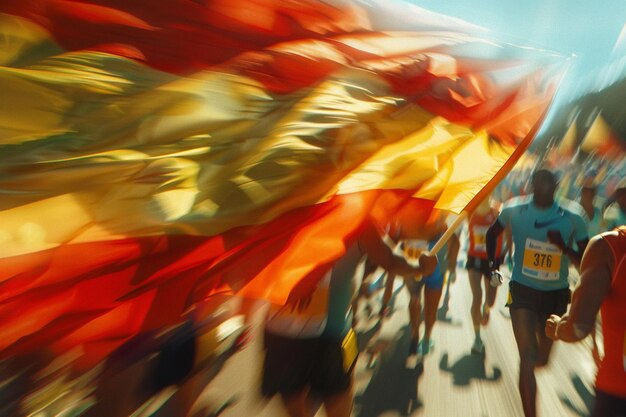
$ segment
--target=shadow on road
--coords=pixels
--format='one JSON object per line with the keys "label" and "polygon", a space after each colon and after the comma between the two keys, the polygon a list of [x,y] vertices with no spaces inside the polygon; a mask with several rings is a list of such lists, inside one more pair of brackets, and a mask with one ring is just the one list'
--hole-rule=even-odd
{"label": "shadow on road", "polygon": [[446,280],[446,285],[444,291],[443,299],[441,303],[441,307],[437,310],[437,321],[457,326],[461,326],[462,323],[453,319],[452,317],[448,315],[449,311],[450,293],[451,280]]}
{"label": "shadow on road", "polygon": [[493,368],[490,377],[487,373],[484,355],[470,354],[461,357],[457,362],[450,366],[448,362],[449,360],[447,353],[442,356],[439,367],[443,372],[449,372],[453,374],[453,384],[459,386],[465,386],[469,385],[472,379],[476,379],[490,381],[496,381],[501,378],[502,374],[501,370],[496,367]]}
{"label": "shadow on road", "polygon": [[571,377],[573,385],[576,391],[582,400],[585,406],[583,410],[573,404],[572,400],[564,395],[560,395],[561,400],[564,405],[577,415],[583,417],[587,417],[594,404],[595,396],[585,385],[582,380],[578,375],[574,374]]}
{"label": "shadow on road", "polygon": [[409,369],[405,367],[410,335],[409,326],[402,328],[402,336],[386,349],[377,363],[372,377],[364,392],[355,398],[355,415],[359,417],[378,417],[382,412],[395,411],[404,416],[408,416],[422,405],[418,397],[418,381],[424,370],[423,365],[419,365],[414,369]]}

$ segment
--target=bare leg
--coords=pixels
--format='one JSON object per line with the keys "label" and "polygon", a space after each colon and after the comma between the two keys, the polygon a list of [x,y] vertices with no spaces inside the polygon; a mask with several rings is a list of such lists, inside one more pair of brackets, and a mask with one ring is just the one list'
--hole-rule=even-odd
{"label": "bare leg", "polygon": [[419,330],[421,323],[421,307],[420,298],[421,288],[415,283],[411,277],[405,277],[405,285],[410,294],[409,307],[409,316],[411,328],[411,339],[416,342],[419,338]]}
{"label": "bare leg", "polygon": [[438,306],[441,298],[442,292],[442,288],[431,288],[425,287],[424,292],[424,306],[425,328],[425,334],[424,336],[425,342],[429,342],[430,340],[433,328],[436,321],[437,313]]}
{"label": "bare leg", "polygon": [[480,330],[481,318],[481,314],[482,298],[483,298],[481,282],[482,280],[482,273],[478,271],[473,269],[468,269],[468,275],[472,294],[471,315],[472,321],[475,333],[479,335]]}
{"label": "bare leg", "polygon": [[380,313],[381,318],[385,314],[385,310],[389,305],[393,292],[393,288],[395,279],[395,275],[387,273],[384,292],[383,295]]}
{"label": "bare leg", "polygon": [[497,294],[497,287],[493,287],[490,283],[490,278],[488,275],[484,275],[484,283],[486,295],[485,297],[485,301],[483,305],[482,314],[481,325],[487,325],[489,321],[491,309],[495,303],[495,299]]}
{"label": "bare leg", "polygon": [[494,306],[497,293],[498,287],[495,287],[491,286],[489,276],[485,275],[484,276],[484,282],[486,295],[485,299],[485,303],[490,309]]}
{"label": "bare leg", "polygon": [[538,356],[538,341],[537,337],[539,316],[536,313],[530,310],[522,308],[514,308],[510,310],[513,329],[520,357],[519,390],[525,417],[536,417],[536,381],[534,371],[537,364]]}
{"label": "bare leg", "polygon": [[[553,340],[547,337],[547,336],[543,327],[544,326],[538,325],[537,328],[538,353],[537,356],[536,367],[543,367],[548,364],[551,351],[553,344]],[[544,324],[547,317],[541,319]]]}
{"label": "bare leg", "polygon": [[411,329],[412,339],[416,340],[419,339],[419,330],[421,323],[421,305],[420,301],[419,294],[411,294],[409,305],[409,310]]}

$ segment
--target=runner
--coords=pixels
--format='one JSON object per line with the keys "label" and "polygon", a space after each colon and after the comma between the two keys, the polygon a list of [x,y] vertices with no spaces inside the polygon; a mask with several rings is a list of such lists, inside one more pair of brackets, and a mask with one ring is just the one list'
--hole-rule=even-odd
{"label": "runner", "polygon": [[587,177],[582,184],[580,199],[580,203],[588,221],[588,236],[590,239],[594,236],[604,231],[605,232],[602,211],[595,201],[597,188],[594,178]]}
{"label": "runner", "polygon": [[[411,327],[411,339],[406,366],[413,369],[433,347],[433,342],[431,337],[433,328],[436,321],[437,311],[441,297],[444,283],[444,264],[449,272],[455,273],[456,265],[456,257],[454,253],[458,253],[459,241],[454,233],[449,242],[438,252],[439,261],[433,273],[417,280],[417,277],[405,276],[404,283],[410,294],[409,307],[409,315]],[[406,257],[416,259],[422,254],[432,249],[436,243],[441,237],[447,228],[445,215],[440,214],[422,232],[427,239],[410,239],[403,242],[403,249]],[[421,301],[422,291],[424,300],[423,312],[424,318],[424,335],[421,341],[419,336],[422,319],[422,310]]]}
{"label": "runner", "polygon": [[[474,341],[471,349],[472,353],[480,354],[484,353],[484,343],[480,334],[480,327],[488,323],[491,309],[494,304],[497,293],[497,286],[490,285],[490,272],[486,248],[486,233],[489,228],[496,220],[499,212],[492,205],[491,198],[485,198],[475,211],[470,218],[468,226],[469,245],[467,253],[466,267],[468,274],[472,295],[471,314],[475,335]],[[504,258],[502,236],[499,236],[495,255],[498,265],[502,264]],[[485,292],[485,299],[483,304],[483,297],[482,282],[484,282]]]}
{"label": "runner", "polygon": [[591,417],[611,417],[626,416],[626,348],[625,343],[626,323],[626,225],[613,231],[603,233],[593,238],[586,250],[582,261],[580,282],[573,294],[571,308],[566,316],[551,315],[546,322],[545,333],[553,340],[562,340],[568,342],[582,341],[595,327],[596,316],[601,308],[604,339],[605,355],[600,365],[596,380],[596,398]]}
{"label": "runner", "polygon": [[379,231],[370,223],[358,240],[324,277],[310,296],[293,301],[282,307],[274,306],[270,309],[265,326],[265,343],[266,353],[263,371],[262,392],[267,398],[279,394],[286,409],[291,417],[308,417],[315,414],[317,399],[323,403],[327,417],[349,417],[353,402],[352,373],[358,352],[355,334],[351,326],[351,304],[354,293],[354,272],[365,251],[372,261],[393,273],[401,275],[412,275],[432,272],[436,264],[436,257],[421,256],[417,267],[411,266],[403,257],[394,255],[392,251],[385,243]]}
{"label": "runner", "polygon": [[[515,198],[507,203],[496,221],[487,231],[487,250],[490,268],[494,273],[498,268],[496,253],[498,237],[506,227],[511,227],[512,239],[515,248],[513,273],[511,278],[508,305],[510,310],[512,325],[520,357],[519,389],[525,417],[536,417],[536,389],[535,368],[545,366],[548,362],[553,341],[546,336],[543,325],[550,314],[564,314],[570,299],[568,276],[569,260],[578,267],[582,253],[588,242],[586,226],[581,214],[564,207],[566,202],[555,203],[554,198],[557,182],[553,173],[543,169],[534,173],[532,180],[533,194],[525,198]],[[578,251],[571,248],[576,242]]]}

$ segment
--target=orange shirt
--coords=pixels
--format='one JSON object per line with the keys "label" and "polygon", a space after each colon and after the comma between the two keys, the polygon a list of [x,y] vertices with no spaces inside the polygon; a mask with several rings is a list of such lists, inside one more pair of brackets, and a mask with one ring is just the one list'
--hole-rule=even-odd
{"label": "orange shirt", "polygon": [[602,326],[605,354],[598,371],[596,383],[597,389],[609,394],[626,398],[626,226],[622,226],[616,229],[620,236],[602,235],[609,246],[614,257],[614,269],[611,287],[608,295],[601,306]]}
{"label": "orange shirt", "polygon": [[[492,208],[486,213],[484,214],[473,213],[469,222],[469,236],[470,242],[468,251],[468,255],[483,259],[487,259],[486,246],[486,234],[488,229],[496,220],[498,216],[498,212]],[[496,258],[501,257],[502,247],[502,235],[501,233],[497,241],[496,254]]]}

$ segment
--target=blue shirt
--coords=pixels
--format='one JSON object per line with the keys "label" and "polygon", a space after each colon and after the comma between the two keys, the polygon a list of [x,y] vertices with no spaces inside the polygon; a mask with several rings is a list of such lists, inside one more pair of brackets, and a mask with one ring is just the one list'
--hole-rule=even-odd
{"label": "blue shirt", "polygon": [[569,287],[568,277],[569,259],[554,245],[548,242],[548,231],[559,231],[566,245],[570,247],[576,242],[587,239],[587,226],[582,214],[582,210],[576,210],[572,203],[568,202],[554,203],[550,208],[539,208],[532,201],[532,196],[509,199],[498,218],[499,223],[503,226],[511,225],[513,242],[515,249],[513,258],[514,264],[512,280],[539,290],[555,290]]}
{"label": "blue shirt", "polygon": [[588,224],[588,235],[589,239],[600,233],[606,231],[603,230],[604,226],[604,221],[602,211],[598,206],[594,206],[593,218],[589,219],[587,215],[589,223]]}

